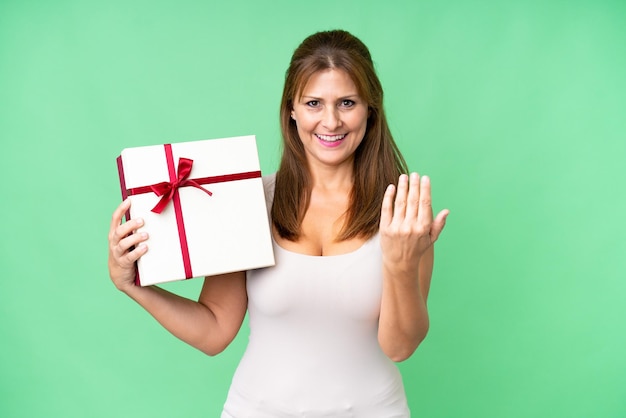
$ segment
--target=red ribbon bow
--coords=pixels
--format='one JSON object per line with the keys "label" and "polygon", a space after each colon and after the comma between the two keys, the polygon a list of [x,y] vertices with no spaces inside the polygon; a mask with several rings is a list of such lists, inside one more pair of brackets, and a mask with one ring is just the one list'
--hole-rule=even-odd
{"label": "red ribbon bow", "polygon": [[179,187],[189,187],[189,186],[197,188],[212,196],[213,193],[203,187],[194,180],[188,179],[193,165],[193,160],[186,158],[180,158],[179,160],[177,172],[177,179],[172,182],[162,182],[148,186],[156,195],[161,197],[160,201],[155,206],[151,211],[155,213],[160,214],[172,199],[177,191]]}

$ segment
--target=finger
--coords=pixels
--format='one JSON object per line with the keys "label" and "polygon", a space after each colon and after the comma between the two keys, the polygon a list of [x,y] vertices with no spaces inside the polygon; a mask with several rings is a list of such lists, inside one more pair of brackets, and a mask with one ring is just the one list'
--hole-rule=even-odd
{"label": "finger", "polygon": [[145,243],[141,242],[137,247],[125,254],[126,261],[130,263],[131,264],[133,264],[142,256],[148,251],[148,247]]}
{"label": "finger", "polygon": [[380,228],[385,227],[390,224],[393,216],[393,200],[395,193],[395,186],[391,183],[387,188],[384,195],[381,210],[380,224]]}
{"label": "finger", "polygon": [[417,218],[418,223],[422,225],[430,225],[433,221],[433,215],[431,195],[431,187],[430,178],[427,176],[422,176],[420,184],[419,207],[419,212]]}
{"label": "finger", "polygon": [[393,210],[393,219],[397,222],[404,220],[406,213],[407,200],[408,188],[408,176],[405,174],[403,174],[399,177],[397,190],[395,198],[395,202]]}
{"label": "finger", "polygon": [[115,246],[116,254],[121,257],[123,254],[144,242],[148,239],[148,234],[144,232],[139,233],[134,233],[119,241],[118,245]]}
{"label": "finger", "polygon": [[131,202],[129,198],[127,198],[117,207],[112,216],[110,228],[111,232],[115,230],[121,223],[123,215],[129,210]]}
{"label": "finger", "polygon": [[132,234],[135,231],[145,225],[142,218],[136,218],[117,226],[111,233],[109,240],[112,246],[117,246],[121,240]]}
{"label": "finger", "polygon": [[449,214],[449,210],[445,209],[440,212],[435,219],[431,227],[431,241],[434,243],[438,238],[440,234],[443,230],[445,226],[447,218]]}
{"label": "finger", "polygon": [[417,219],[419,209],[420,187],[420,178],[419,174],[415,173],[411,173],[409,180],[409,184],[407,202],[406,215],[406,220],[410,223],[414,223]]}

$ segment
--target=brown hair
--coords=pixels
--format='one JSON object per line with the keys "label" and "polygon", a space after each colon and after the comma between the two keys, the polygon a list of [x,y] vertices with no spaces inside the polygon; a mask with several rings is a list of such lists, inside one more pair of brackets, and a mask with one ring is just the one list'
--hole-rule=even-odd
{"label": "brown hair", "polygon": [[301,234],[301,224],[309,204],[311,192],[311,183],[304,147],[298,135],[295,121],[290,117],[294,101],[313,74],[329,69],[340,69],[348,74],[356,86],[360,97],[368,104],[369,112],[365,136],[355,152],[354,165],[354,182],[344,225],[337,239],[344,240],[360,236],[368,239],[378,231],[382,201],[386,186],[397,181],[400,174],[407,171],[407,166],[394,141],[388,126],[383,107],[383,90],[377,75],[368,49],[360,40],[346,31],[335,30],[315,33],[304,40],[295,51],[287,71],[280,110],[280,121],[283,140],[283,151],[280,166],[276,174],[275,194],[271,212],[273,224],[278,234],[283,238],[296,241]]}

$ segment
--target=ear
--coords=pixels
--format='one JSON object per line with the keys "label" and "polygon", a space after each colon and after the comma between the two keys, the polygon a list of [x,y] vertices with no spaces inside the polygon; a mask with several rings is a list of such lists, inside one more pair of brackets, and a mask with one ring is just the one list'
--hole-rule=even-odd
{"label": "ear", "polygon": [[291,119],[295,120],[294,121],[296,120],[295,115],[295,113],[292,109],[291,114]]}

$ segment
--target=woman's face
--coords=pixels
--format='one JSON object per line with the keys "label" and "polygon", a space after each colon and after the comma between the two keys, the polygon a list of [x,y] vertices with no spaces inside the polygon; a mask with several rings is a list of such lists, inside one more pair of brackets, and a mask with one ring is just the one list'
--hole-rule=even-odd
{"label": "woman's face", "polygon": [[295,120],[299,136],[304,146],[309,166],[340,166],[347,165],[351,167],[355,151],[363,139],[366,131],[368,114],[368,106],[358,94],[356,86],[345,71],[336,69],[330,69],[313,74],[303,89],[300,97],[295,99],[291,116]]}

